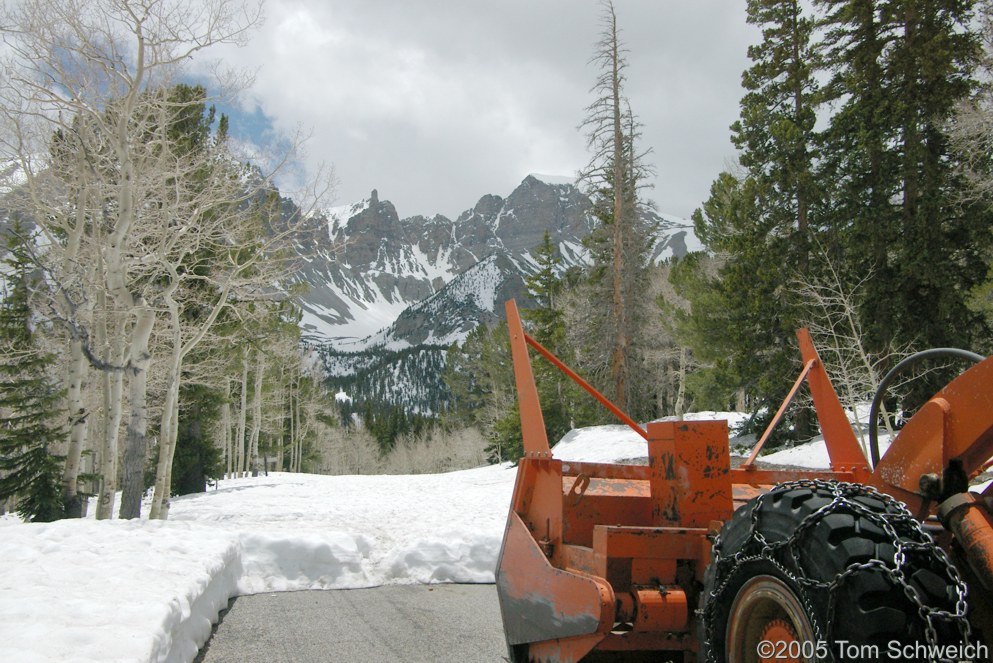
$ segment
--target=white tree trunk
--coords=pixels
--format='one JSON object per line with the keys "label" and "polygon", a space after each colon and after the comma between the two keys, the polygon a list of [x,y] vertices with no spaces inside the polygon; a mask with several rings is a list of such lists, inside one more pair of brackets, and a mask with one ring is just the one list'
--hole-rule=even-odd
{"label": "white tree trunk", "polygon": [[263,352],[256,351],[257,360],[254,381],[252,409],[253,413],[249,450],[252,476],[257,476],[259,471],[258,462],[258,452],[259,440],[262,424],[262,386],[265,369],[265,357]]}
{"label": "white tree trunk", "polygon": [[675,401],[675,415],[678,421],[683,421],[685,413],[685,387],[687,370],[688,348],[679,347],[679,365],[677,377],[677,393]]}
{"label": "white tree trunk", "polygon": [[246,347],[242,352],[242,370],[241,381],[240,404],[237,435],[235,441],[236,458],[235,471],[237,476],[244,476],[246,452],[245,446],[247,426],[247,401],[248,379],[248,351]]}
{"label": "white tree trunk", "polygon": [[167,471],[164,483],[168,490],[165,494],[163,503],[158,517],[164,519],[168,518],[171,502],[169,498],[171,491],[173,464],[173,460],[176,448],[176,440],[178,428],[179,400],[177,387],[177,393],[171,404],[173,412],[172,415],[172,438],[170,456],[167,462]]}
{"label": "white tree trunk", "polygon": [[232,470],[231,427],[231,409],[230,405],[231,389],[229,380],[225,378],[225,389],[224,400],[221,407],[221,420],[223,447],[225,469],[224,478],[230,478]]}
{"label": "white tree trunk", "polygon": [[136,319],[133,331],[130,357],[128,362],[130,419],[127,428],[127,436],[123,460],[121,518],[131,519],[140,517],[141,501],[144,490],[144,468],[147,450],[147,376],[151,358],[149,343],[155,320],[155,311],[146,306],[136,310]]}
{"label": "white tree trunk", "polygon": [[70,345],[70,355],[68,379],[67,408],[70,419],[70,434],[63,478],[63,497],[68,507],[68,516],[77,517],[82,516],[81,499],[77,494],[77,486],[81,455],[86,438],[88,414],[83,397],[83,387],[87,365],[80,340],[73,340]]}
{"label": "white tree trunk", "polygon": [[[170,367],[164,403],[162,408],[159,441],[159,450],[154,487],[154,493],[149,515],[151,519],[165,518],[167,513],[171,484],[170,471],[175,450],[178,413],[179,387],[179,369],[175,365]],[[178,360],[177,356],[173,355],[172,360]]]}
{"label": "white tree trunk", "polygon": [[103,372],[104,407],[101,474],[102,478],[97,507],[97,519],[113,519],[113,507],[117,488],[118,460],[118,440],[123,407],[123,373],[119,371]]}
{"label": "white tree trunk", "polygon": [[295,462],[299,435],[300,386],[300,377],[298,373],[291,385],[290,396],[290,448],[291,460],[290,471],[294,472],[298,472],[299,470]]}
{"label": "white tree trunk", "polygon": [[154,493],[149,518],[156,519],[167,517],[169,496],[171,491],[171,469],[177,438],[179,391],[182,363],[182,343],[179,304],[170,297],[166,298],[171,326],[170,334],[172,346],[167,368],[167,386],[161,416],[159,439],[159,452],[154,487]]}

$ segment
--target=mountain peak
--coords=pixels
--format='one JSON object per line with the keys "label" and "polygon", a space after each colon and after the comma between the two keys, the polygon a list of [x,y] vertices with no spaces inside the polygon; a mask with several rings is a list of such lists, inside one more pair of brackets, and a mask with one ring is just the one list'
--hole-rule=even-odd
{"label": "mountain peak", "polygon": [[569,186],[577,186],[577,178],[573,175],[554,175],[535,173],[531,173],[525,178],[524,182],[535,181],[549,185],[556,186],[566,185]]}
{"label": "mountain peak", "polygon": [[[582,242],[594,227],[591,201],[575,184],[573,178],[531,173],[505,198],[487,193],[453,221],[439,215],[400,218],[395,207],[374,189],[366,200],[326,211],[334,245],[319,255],[309,256],[297,279],[309,284],[309,292],[301,298],[304,333],[313,341],[341,343],[349,338],[354,347],[373,345],[408,307],[426,310],[419,305],[434,297],[451,300],[442,315],[451,315],[471,326],[500,314],[490,309],[495,300],[488,295],[467,299],[459,294],[471,284],[475,287],[497,288],[502,296],[523,288],[520,273],[530,269],[531,255],[547,231],[568,265],[584,265],[590,257]],[[404,324],[394,327],[390,336],[393,342],[423,343],[426,338],[449,341],[466,332],[467,326],[438,319],[441,308],[428,315],[407,316]],[[689,222],[673,218],[660,218],[659,235],[653,243],[653,257],[657,262],[699,247]],[[417,325],[438,326],[436,333],[417,329]]]}

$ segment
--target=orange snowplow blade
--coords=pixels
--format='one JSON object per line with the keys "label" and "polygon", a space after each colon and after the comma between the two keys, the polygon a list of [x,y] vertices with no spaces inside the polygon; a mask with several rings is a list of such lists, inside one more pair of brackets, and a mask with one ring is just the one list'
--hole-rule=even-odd
{"label": "orange snowplow blade", "polygon": [[[526,333],[515,303],[509,301],[507,311],[524,446],[496,573],[497,589],[511,661],[577,662],[596,650],[601,656],[631,652],[682,652],[688,661],[699,651],[697,613],[701,584],[711,559],[711,540],[740,505],[785,481],[812,479],[870,484],[932,514],[938,507],[914,491],[922,472],[939,472],[954,458],[972,475],[993,452],[993,358],[981,363],[947,386],[909,423],[873,473],[806,330],[797,333],[804,367],[776,418],[780,417],[804,383],[809,387],[830,459],[830,470],[769,470],[754,465],[757,450],[742,467],[731,469],[727,421],[657,422],[639,426]],[[530,362],[529,346],[559,368],[646,441],[647,465],[563,461],[552,457]],[[976,574],[993,586],[993,520],[984,501],[974,499],[948,505],[943,516],[965,545]]]}

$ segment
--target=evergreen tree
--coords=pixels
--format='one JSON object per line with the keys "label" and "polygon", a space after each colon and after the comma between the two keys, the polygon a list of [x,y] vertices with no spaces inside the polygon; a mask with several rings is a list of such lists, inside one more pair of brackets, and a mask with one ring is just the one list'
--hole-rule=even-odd
{"label": "evergreen tree", "polygon": [[562,260],[557,248],[551,241],[550,232],[546,230],[541,244],[534,249],[534,257],[537,267],[536,271],[524,279],[526,285],[535,305],[523,311],[524,319],[531,324],[531,335],[556,354],[564,343],[564,316],[559,299],[563,285],[559,276]]}
{"label": "evergreen tree", "polygon": [[31,293],[39,285],[32,275],[32,265],[23,243],[34,241],[25,234],[23,226],[15,220],[8,238],[9,256],[3,261],[8,268],[5,275],[6,289],[0,310],[0,341],[3,345],[0,361],[0,500],[16,496],[18,512],[27,520],[47,522],[65,517],[61,483],[61,459],[53,455],[52,448],[59,443],[65,432],[53,421],[61,412],[61,393],[52,382],[50,374],[55,358],[40,349],[32,326]]}
{"label": "evergreen tree", "polygon": [[828,0],[817,3],[827,12],[821,21],[825,30],[824,55],[833,74],[824,92],[825,102],[839,104],[824,134],[822,181],[830,184],[829,255],[843,255],[850,274],[874,273],[874,278],[867,284],[866,304],[875,314],[867,317],[865,328],[874,349],[888,345],[894,340],[900,307],[894,289],[898,277],[891,250],[900,235],[899,218],[890,202],[898,195],[897,158],[891,147],[896,142],[895,100],[888,84],[885,67],[885,49],[895,38],[892,11],[875,0]]}
{"label": "evergreen tree", "polygon": [[516,407],[514,379],[507,326],[504,321],[492,327],[481,325],[471,332],[460,349],[454,349],[449,352],[444,381],[452,393],[450,409],[446,416],[448,426],[454,421],[461,425],[477,427],[487,440],[486,452],[489,461],[495,463],[518,459],[523,452],[520,436],[520,422]]}
{"label": "evergreen tree", "polygon": [[[560,298],[564,285],[558,274],[562,271],[561,256],[546,230],[542,243],[533,251],[538,270],[524,280],[535,305],[522,311],[522,316],[528,327],[528,333],[543,346],[568,365],[575,365],[575,353],[567,341],[565,319]],[[594,423],[597,413],[593,400],[567,376],[543,358],[535,357],[532,365],[549,442],[553,445],[574,427]],[[506,416],[508,426],[513,423],[513,416],[518,417],[516,424],[519,428],[519,408]],[[513,441],[508,439],[508,444],[513,445]]]}
{"label": "evergreen tree", "polygon": [[[736,385],[757,398],[753,410],[779,402],[795,370],[792,335],[807,314],[790,293],[791,280],[818,278],[808,258],[812,241],[839,270],[843,288],[866,282],[865,298],[858,313],[870,353],[885,356],[892,346],[970,346],[983,327],[966,306],[967,295],[985,271],[981,252],[990,245],[988,212],[962,199],[962,181],[944,129],[955,105],[970,92],[977,43],[970,24],[973,2],[956,0],[816,0],[823,40],[816,48],[810,43],[815,23],[798,2],[750,0],[747,19],[763,29],[763,42],[749,49],[752,64],[742,77],[746,92],[731,136],[740,151],[741,176],[723,173],[713,185],[710,198],[694,218],[699,236],[724,264],[717,279],[690,275],[692,261],[671,272],[694,305],[681,315],[681,332],[700,360],[710,353],[711,379],[702,381],[710,393],[721,397],[717,386],[726,379],[725,399]],[[824,131],[815,132],[816,113],[826,119]],[[814,81],[827,81],[819,91]]]}
{"label": "evergreen tree", "polygon": [[777,256],[787,269],[806,270],[810,240],[811,216],[817,197],[812,164],[816,156],[814,144],[815,106],[818,90],[814,75],[819,61],[811,39],[815,20],[804,12],[800,0],[749,0],[747,21],[762,28],[762,41],[747,50],[752,64],[741,79],[747,92],[741,100],[741,118],[731,126],[733,141],[740,151],[740,162],[757,184],[758,213],[763,217],[767,240],[780,243],[784,252]]}
{"label": "evergreen tree", "polygon": [[702,381],[711,397],[728,401],[739,388],[752,396],[751,409],[774,412],[793,380],[796,353],[793,341],[799,313],[785,286],[796,273],[806,271],[819,194],[814,178],[817,57],[811,41],[814,23],[798,1],[749,0],[747,21],[762,28],[762,42],[749,48],[750,68],[744,72],[740,119],[731,126],[733,143],[739,148],[739,161],[744,170],[741,180],[724,172],[712,186],[710,199],[693,215],[697,232],[711,250],[727,256],[718,279],[694,278],[685,274],[696,263],[688,263],[673,272],[694,307],[689,314],[680,314],[683,339],[694,349],[694,356],[712,366],[711,379]]}
{"label": "evergreen tree", "polygon": [[190,385],[181,387],[176,448],[171,475],[171,495],[178,495],[205,492],[208,480],[220,478],[223,473],[220,452],[209,433],[219,417],[221,402],[220,396],[215,390],[199,385]]}
{"label": "evergreen tree", "polygon": [[[844,255],[849,284],[859,282],[870,274],[860,315],[868,337],[867,348],[882,355],[891,347],[973,346],[986,332],[981,319],[968,309],[967,297],[986,271],[982,252],[990,243],[990,213],[963,196],[965,182],[957,155],[951,149],[946,129],[957,105],[971,93],[979,49],[972,23],[974,2],[967,0],[892,0],[888,2],[821,0],[818,4],[826,9],[827,55],[834,74],[827,98],[840,106],[826,133],[823,181],[834,183],[829,229],[834,239],[832,257]],[[917,398],[929,396],[940,384],[919,383]]]}

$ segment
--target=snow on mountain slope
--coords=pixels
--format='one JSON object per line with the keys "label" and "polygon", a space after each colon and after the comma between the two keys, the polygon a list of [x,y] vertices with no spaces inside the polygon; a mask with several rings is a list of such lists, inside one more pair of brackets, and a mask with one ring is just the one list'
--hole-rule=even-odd
{"label": "snow on mountain slope", "polygon": [[[454,221],[441,216],[400,218],[394,206],[373,191],[367,200],[327,210],[323,220],[329,230],[309,250],[297,279],[310,288],[300,299],[304,340],[321,351],[326,373],[337,386],[371,398],[402,406],[409,411],[430,413],[447,400],[447,389],[442,380],[445,359],[443,349],[462,340],[481,323],[492,324],[503,317],[503,302],[514,297],[525,307],[530,300],[524,279],[538,268],[532,253],[543,241],[545,232],[560,251],[563,269],[589,264],[590,254],[584,243],[594,227],[591,200],[568,178],[528,175],[506,198],[487,194]],[[655,263],[700,247],[688,222],[648,211],[658,231],[649,250]],[[421,394],[425,397],[412,402],[412,394]],[[426,372],[428,367],[437,367],[436,374]]]}
{"label": "snow on mountain slope", "polygon": [[392,350],[415,345],[432,345],[447,346],[455,342],[461,343],[471,331],[481,323],[491,324],[500,318],[503,302],[511,298],[527,298],[527,292],[522,276],[527,270],[521,261],[503,252],[497,252],[487,257],[455,278],[437,293],[405,310],[392,325],[369,340],[371,345],[382,345]]}
{"label": "snow on mountain slope", "polygon": [[[329,234],[309,250],[297,280],[307,284],[310,291],[301,298],[304,335],[314,342],[329,342],[352,351],[380,343],[416,343],[432,337],[437,342],[450,338],[456,324],[421,318],[428,328],[416,333],[408,327],[399,337],[388,329],[410,308],[418,309],[428,299],[439,295],[454,279],[495,254],[502,254],[514,261],[519,273],[533,270],[532,252],[541,242],[546,230],[562,254],[564,267],[585,264],[590,256],[582,241],[594,228],[590,199],[577,188],[570,176],[529,175],[507,198],[487,194],[454,221],[441,216],[400,218],[394,206],[373,191],[368,199],[324,212]],[[650,214],[659,231],[650,249],[655,263],[702,248],[689,221],[670,216]],[[457,289],[448,289],[446,294],[465,299]],[[438,321],[446,329],[429,329]],[[448,306],[449,310],[459,308],[457,301]],[[481,291],[475,299],[488,299]]]}
{"label": "snow on mountain slope", "polygon": [[[430,298],[459,276],[498,251],[518,260],[525,259],[547,231],[564,248],[563,255],[572,265],[586,257],[581,243],[592,227],[588,200],[572,183],[548,183],[529,175],[506,199],[488,194],[453,221],[441,216],[400,218],[391,202],[380,199],[376,190],[364,201],[334,208],[323,213],[329,234],[305,249],[304,265],[296,279],[310,289],[300,300],[304,315],[302,326],[305,336],[313,342],[330,342],[352,349],[369,346],[409,307]],[[450,332],[439,330],[433,335],[440,339]]]}
{"label": "snow on mountain slope", "polygon": [[657,264],[675,257],[682,257],[690,253],[704,250],[704,246],[696,236],[692,222],[681,218],[666,214],[662,214],[657,217],[658,231],[652,251],[652,261]]}

